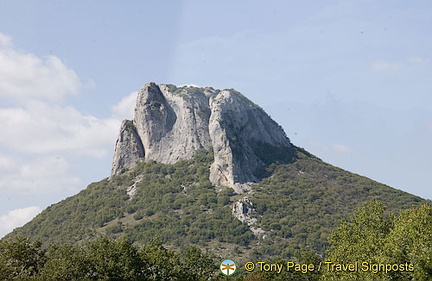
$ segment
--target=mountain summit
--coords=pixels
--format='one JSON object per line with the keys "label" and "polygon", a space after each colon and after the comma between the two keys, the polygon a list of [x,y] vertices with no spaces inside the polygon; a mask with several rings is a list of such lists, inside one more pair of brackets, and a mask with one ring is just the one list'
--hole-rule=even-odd
{"label": "mountain summit", "polygon": [[232,187],[238,194],[248,188],[248,183],[258,181],[263,175],[265,167],[274,162],[288,163],[292,160],[293,152],[293,147],[282,128],[274,121],[258,106],[233,89],[220,91],[209,87],[204,88],[190,87],[177,87],[173,85],[157,85],[152,82],[144,85],[137,97],[134,120],[127,120],[123,121],[115,148],[111,176],[117,175],[136,166],[139,162],[152,160],[166,164],[172,164],[182,160],[192,158],[197,150],[212,148],[214,157],[210,170],[210,180],[213,184],[218,186],[222,185]]}
{"label": "mountain summit", "polygon": [[258,106],[234,90],[167,85],[147,83],[137,96],[134,120],[123,121],[116,145],[111,176],[90,185],[77,194],[50,206],[23,227],[16,229],[4,239],[21,236],[40,240],[44,243],[81,243],[102,234],[115,238],[125,237],[140,245],[148,243],[155,237],[171,248],[180,249],[194,245],[216,254],[219,258],[236,257],[237,262],[255,261],[278,257],[290,258],[304,250],[322,255],[329,246],[327,238],[334,228],[364,202],[379,200],[392,212],[418,205],[426,200],[330,165],[301,148],[290,143],[282,128]]}

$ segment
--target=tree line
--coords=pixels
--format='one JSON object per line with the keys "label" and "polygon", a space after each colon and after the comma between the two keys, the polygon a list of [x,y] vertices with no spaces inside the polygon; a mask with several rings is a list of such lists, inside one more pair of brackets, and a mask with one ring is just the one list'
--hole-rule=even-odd
{"label": "tree line", "polygon": [[[283,271],[279,273],[255,271],[251,273],[246,272],[240,265],[237,273],[230,277],[223,276],[218,269],[220,260],[196,247],[191,247],[176,251],[166,248],[157,238],[139,248],[126,238],[113,239],[102,236],[76,244],[60,244],[52,243],[47,246],[38,241],[32,241],[22,236],[0,240],[0,280],[182,280],[304,280],[432,280],[432,206],[425,204],[419,207],[401,211],[399,214],[386,214],[382,202],[371,201],[358,209],[349,220],[342,221],[329,237],[330,247],[323,258],[313,253],[302,252],[296,261],[313,264],[318,268],[319,264],[345,265],[345,268],[330,267],[308,273]],[[271,262],[286,263],[285,257],[274,257]],[[353,271],[348,268],[350,264],[358,266]]]}

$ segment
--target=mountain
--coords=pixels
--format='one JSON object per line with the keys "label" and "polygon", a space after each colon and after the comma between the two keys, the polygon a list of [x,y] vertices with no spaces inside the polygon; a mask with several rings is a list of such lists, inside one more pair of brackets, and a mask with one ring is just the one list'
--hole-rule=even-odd
{"label": "mountain", "polygon": [[172,164],[184,159],[191,159],[198,149],[207,149],[212,147],[214,159],[210,169],[210,181],[217,186],[228,186],[241,193],[243,189],[248,189],[248,183],[257,182],[269,163],[279,161],[285,163],[291,162],[293,154],[293,148],[283,129],[274,121],[259,107],[234,90],[225,90],[221,91],[210,88],[199,89],[188,87],[178,88],[172,85],[158,85],[148,82],[138,94],[134,121],[125,120],[122,125],[116,145],[111,176],[119,174],[123,171],[133,167],[142,160],[148,161],[153,160],[161,163]]}
{"label": "mountain", "polygon": [[44,242],[77,243],[100,234],[116,237],[126,236],[137,244],[146,243],[157,236],[168,247],[179,248],[193,244],[223,257],[238,257],[238,261],[250,259],[256,260],[276,256],[290,257],[303,250],[323,254],[327,246],[327,237],[341,219],[349,216],[361,203],[375,199],[383,201],[389,212],[408,208],[426,201],[418,197],[333,166],[291,143],[282,128],[259,107],[235,90],[217,90],[210,87],[204,88],[147,83],[137,96],[134,120],[123,120],[115,147],[111,176],[90,185],[78,194],[49,207],[26,225],[13,231],[8,237],[21,235],[34,239],[39,238]]}

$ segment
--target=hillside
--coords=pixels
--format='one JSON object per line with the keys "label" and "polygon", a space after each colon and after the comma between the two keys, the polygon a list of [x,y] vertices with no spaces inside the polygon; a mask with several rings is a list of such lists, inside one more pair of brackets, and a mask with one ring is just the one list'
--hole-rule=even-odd
{"label": "hillside", "polygon": [[361,203],[376,199],[382,201],[391,212],[409,208],[424,201],[420,198],[330,165],[291,143],[282,128],[257,105],[235,90],[216,90],[210,87],[203,88],[147,83],[138,94],[134,119],[123,121],[115,147],[111,177],[92,184],[78,194],[49,207],[25,226],[15,230],[8,237],[22,235],[31,239],[39,238],[45,243],[78,243],[102,234],[115,238],[124,236],[137,244],[149,243],[156,236],[169,248],[183,248],[194,244],[220,257],[235,256],[239,262],[248,259],[255,260],[279,256],[287,259],[306,251],[323,254],[328,246],[327,237],[343,217],[347,219]]}
{"label": "hillside", "polygon": [[[173,164],[163,164],[152,161],[139,163],[135,168],[120,175],[91,184],[78,194],[49,207],[26,225],[12,232],[7,237],[21,235],[33,239],[40,238],[44,243],[59,242],[77,243],[102,233],[112,237],[120,237],[125,236],[139,244],[150,242],[154,237],[158,237],[168,247],[179,248],[193,244],[221,256],[234,256],[241,260],[277,256],[290,257],[300,250],[309,250],[322,254],[328,245],[326,240],[329,233],[339,222],[341,218],[348,218],[361,203],[375,199],[382,200],[390,212],[411,207],[425,201],[420,198],[330,165],[299,148],[295,147],[296,156],[291,164],[273,163],[267,169],[268,175],[259,182],[253,185],[253,191],[248,194],[237,194],[229,187],[216,187],[209,182],[209,170],[212,160],[212,156],[209,150],[200,150],[191,160],[183,160]],[[253,227],[262,229],[263,235],[257,237],[246,223],[242,222],[232,215],[233,205],[246,195],[253,204],[246,213],[257,220]]]}

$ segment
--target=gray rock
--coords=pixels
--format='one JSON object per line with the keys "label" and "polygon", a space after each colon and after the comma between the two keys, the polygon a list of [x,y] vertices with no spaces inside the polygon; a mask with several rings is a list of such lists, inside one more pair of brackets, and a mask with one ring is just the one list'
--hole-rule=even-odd
{"label": "gray rock", "polygon": [[259,238],[264,239],[267,237],[266,233],[263,229],[256,226],[258,219],[254,216],[257,216],[256,211],[253,204],[248,197],[244,197],[239,200],[233,204],[232,209],[232,213],[235,218],[244,223],[246,223],[255,236]]}
{"label": "gray rock", "polygon": [[268,164],[275,161],[290,162],[292,155],[292,147],[282,128],[274,121],[258,106],[239,93],[233,90],[225,90],[210,99],[211,115],[209,129],[214,151],[214,162],[211,167],[211,173],[210,178],[211,182],[217,185],[223,185],[235,187],[240,190],[248,186],[244,184],[250,182],[256,182],[266,172],[262,169]]}
{"label": "gray rock", "polygon": [[137,131],[142,141],[146,154],[146,160],[153,160],[164,163],[174,163],[183,159],[189,159],[194,155],[195,151],[201,148],[208,148],[211,144],[210,137],[208,131],[208,122],[210,115],[210,110],[208,106],[208,96],[212,94],[202,91],[188,91],[187,88],[177,94],[170,91],[168,85],[162,85],[158,86],[153,83],[147,83],[138,95],[135,111],[134,123],[137,127]]}
{"label": "gray rock", "polygon": [[[141,160],[153,160],[163,163],[174,163],[180,160],[192,158],[198,149],[213,147],[214,159],[210,169],[210,179],[213,184],[229,186],[235,189],[238,194],[250,188],[250,183],[258,181],[265,173],[264,168],[269,164],[276,161],[287,162],[291,161],[293,147],[281,127],[274,121],[258,106],[234,90],[219,91],[212,88],[182,87],[178,88],[172,85],[157,85],[153,83],[147,83],[138,94],[134,119],[123,123],[115,151],[112,171],[112,175],[116,175],[123,170],[132,168]],[[133,130],[125,132],[124,124],[132,124]]]}
{"label": "gray rock", "polygon": [[112,167],[111,176],[119,174],[124,171],[135,167],[138,162],[144,159],[144,149],[140,138],[132,121],[128,120],[124,120],[122,123],[119,136],[116,142],[115,150]]}
{"label": "gray rock", "polygon": [[249,226],[253,225],[257,223],[257,218],[254,218],[253,215],[255,213],[255,209],[253,205],[253,204],[248,197],[244,197],[239,200],[233,204],[232,209],[232,213],[236,218],[242,222],[244,222]]}

